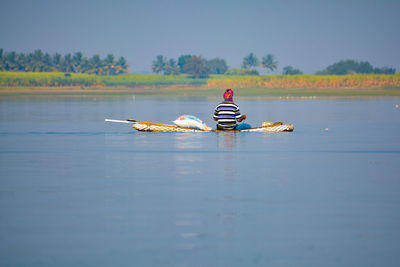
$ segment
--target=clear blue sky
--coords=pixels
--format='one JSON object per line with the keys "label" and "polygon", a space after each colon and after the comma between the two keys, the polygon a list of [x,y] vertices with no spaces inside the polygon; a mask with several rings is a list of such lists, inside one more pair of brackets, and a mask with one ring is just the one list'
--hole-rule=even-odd
{"label": "clear blue sky", "polygon": [[0,0],[0,47],[6,51],[29,52],[39,49],[52,54],[58,52],[63,54],[81,51],[88,57],[98,53],[103,57],[110,53],[118,57],[123,56],[128,60],[132,72],[140,72],[151,71],[151,63],[157,55],[177,59],[180,55],[189,54],[201,55],[209,59],[216,57],[224,58],[230,67],[240,67],[243,58],[252,51],[259,59],[269,53],[274,54],[281,70],[284,66],[291,65],[307,73],[316,72],[341,59],[352,59],[369,62],[376,67],[390,66],[400,70],[400,0],[266,0],[130,0],[67,0]]}

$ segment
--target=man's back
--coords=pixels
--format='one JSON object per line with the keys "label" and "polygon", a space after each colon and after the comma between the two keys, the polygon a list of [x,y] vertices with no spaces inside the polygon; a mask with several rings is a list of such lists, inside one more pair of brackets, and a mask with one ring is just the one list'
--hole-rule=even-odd
{"label": "man's back", "polygon": [[218,122],[217,127],[218,129],[227,130],[234,130],[237,124],[236,121],[241,117],[239,108],[236,104],[231,101],[227,100],[226,100],[218,104],[216,108],[215,107],[214,117]]}

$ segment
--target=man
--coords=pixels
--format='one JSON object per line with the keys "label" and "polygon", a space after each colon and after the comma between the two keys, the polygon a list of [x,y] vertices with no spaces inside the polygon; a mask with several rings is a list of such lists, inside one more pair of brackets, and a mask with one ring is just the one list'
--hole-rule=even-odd
{"label": "man", "polygon": [[250,124],[244,123],[238,124],[236,123],[246,119],[246,115],[241,115],[239,107],[233,102],[233,92],[231,89],[227,89],[224,93],[223,98],[224,96],[224,101],[216,106],[214,114],[213,119],[218,122],[217,126],[217,130],[238,130],[251,128]]}

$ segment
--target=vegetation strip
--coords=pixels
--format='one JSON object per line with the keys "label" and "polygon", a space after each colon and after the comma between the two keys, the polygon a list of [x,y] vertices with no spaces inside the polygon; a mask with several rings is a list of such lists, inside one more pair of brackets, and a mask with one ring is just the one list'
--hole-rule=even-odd
{"label": "vegetation strip", "polygon": [[292,88],[362,88],[366,89],[381,88],[400,88],[400,74],[363,74],[341,75],[315,75],[311,74],[295,75],[264,75],[258,76],[216,75],[212,75],[207,79],[193,79],[184,74],[174,76],[170,76],[155,74],[129,74],[114,76],[102,76],[91,74],[86,74],[74,73],[68,74],[56,72],[29,73],[21,72],[0,72],[0,87],[69,87],[74,86],[97,87],[133,87],[146,85],[150,86],[159,85],[199,85],[211,88],[281,88],[285,89]]}

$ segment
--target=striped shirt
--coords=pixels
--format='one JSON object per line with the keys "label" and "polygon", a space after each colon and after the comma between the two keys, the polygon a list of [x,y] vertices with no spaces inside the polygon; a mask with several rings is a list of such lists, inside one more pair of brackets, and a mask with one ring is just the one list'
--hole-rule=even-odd
{"label": "striped shirt", "polygon": [[234,130],[236,126],[237,125],[236,120],[241,117],[239,108],[236,104],[231,101],[224,101],[217,105],[215,109],[214,115],[213,117],[218,120],[217,129],[228,130]]}

